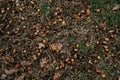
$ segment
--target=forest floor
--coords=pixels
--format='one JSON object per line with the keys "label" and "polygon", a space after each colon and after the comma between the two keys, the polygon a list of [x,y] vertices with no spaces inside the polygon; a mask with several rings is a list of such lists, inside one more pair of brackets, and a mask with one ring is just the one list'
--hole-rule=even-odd
{"label": "forest floor", "polygon": [[120,80],[120,10],[120,6],[118,2],[119,0],[79,0],[4,0],[0,0],[0,79],[3,80]]}

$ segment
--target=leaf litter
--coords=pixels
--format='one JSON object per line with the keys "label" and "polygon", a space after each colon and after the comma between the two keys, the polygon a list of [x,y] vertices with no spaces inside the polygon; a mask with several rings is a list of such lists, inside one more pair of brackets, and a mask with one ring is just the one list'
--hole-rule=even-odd
{"label": "leaf litter", "polygon": [[[84,80],[93,79],[93,73],[94,75],[94,79],[101,79],[119,79],[119,76],[117,76],[119,73],[119,63],[117,59],[119,58],[119,51],[118,53],[119,47],[119,35],[116,33],[119,33],[119,25],[115,23],[115,29],[113,24],[111,29],[109,25],[105,20],[102,21],[103,18],[101,16],[98,20],[96,17],[102,15],[104,12],[104,10],[98,6],[94,8],[95,13],[93,16],[92,4],[91,6],[89,0],[86,1],[82,0],[51,0],[47,1],[43,0],[21,1],[17,0],[17,4],[14,0],[6,1],[0,0],[0,9],[1,7],[0,16],[1,20],[0,25],[0,58],[0,64],[1,70],[0,75],[1,73],[1,79],[16,80],[25,80],[23,79],[34,80],[39,79],[43,80],[47,80],[48,78],[52,80],[73,80],[71,79]],[[119,12],[119,4],[114,6],[110,13],[113,11],[113,13]],[[113,69],[108,66],[107,67],[106,63],[99,64],[104,61],[110,63]],[[111,18],[108,12],[104,19]],[[106,65],[102,69],[101,67],[102,65]],[[95,21],[91,18],[94,17]],[[114,20],[109,22],[115,22]],[[105,4],[110,4],[109,2]],[[111,74],[109,77],[109,72]],[[61,74],[61,70],[63,73]],[[92,2],[95,3],[96,1]],[[116,72],[116,74],[113,73]]]}

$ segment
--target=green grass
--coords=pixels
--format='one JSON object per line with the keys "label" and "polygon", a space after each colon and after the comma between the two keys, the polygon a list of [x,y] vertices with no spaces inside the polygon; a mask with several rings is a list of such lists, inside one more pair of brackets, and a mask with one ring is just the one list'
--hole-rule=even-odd
{"label": "green grass", "polygon": [[88,75],[90,75],[87,71],[81,70],[83,71],[77,71],[79,72],[75,74],[74,71],[70,70],[69,71],[68,73],[71,75],[71,78],[69,79],[74,80],[78,80],[79,79],[86,80]]}
{"label": "green grass", "polygon": [[[95,22],[99,24],[99,22],[105,22],[106,23],[108,27],[107,28],[109,29],[114,28],[114,27],[117,23],[119,26],[120,22],[120,17],[119,19],[120,15],[120,10],[114,11],[111,9],[118,3],[114,0],[92,0],[91,2],[92,14],[92,18]],[[96,9],[100,9],[102,11],[99,13],[95,13],[95,11]]]}
{"label": "green grass", "polygon": [[86,54],[88,50],[83,42],[80,42],[79,45],[79,53],[82,54]]}
{"label": "green grass", "polygon": [[50,5],[46,2],[43,2],[41,5],[41,9],[40,12],[41,14],[45,14],[49,11],[48,7]]}

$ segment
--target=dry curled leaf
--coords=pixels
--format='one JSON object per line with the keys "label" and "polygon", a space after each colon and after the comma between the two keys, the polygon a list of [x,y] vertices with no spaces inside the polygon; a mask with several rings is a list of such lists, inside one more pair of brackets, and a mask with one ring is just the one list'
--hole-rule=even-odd
{"label": "dry curled leaf", "polygon": [[118,80],[120,80],[120,76],[118,76]]}
{"label": "dry curled leaf", "polygon": [[36,30],[39,30],[42,26],[41,27],[40,23],[38,23],[34,26],[32,27],[35,27]]}
{"label": "dry curled leaf", "polygon": [[120,9],[120,5],[115,5],[112,10],[115,10],[113,11]]}
{"label": "dry curled leaf", "polygon": [[43,67],[44,67],[47,62],[48,62],[47,59],[48,58],[42,58],[40,62],[40,66]]}
{"label": "dry curled leaf", "polygon": [[56,44],[58,45],[58,50],[61,50],[62,48],[62,44],[60,43]]}
{"label": "dry curled leaf", "polygon": [[57,45],[55,44],[51,44],[50,47],[51,50],[56,51],[57,49]]}
{"label": "dry curled leaf", "polygon": [[86,9],[86,15],[89,16],[90,16],[91,13],[90,9]]}
{"label": "dry curled leaf", "polygon": [[18,72],[18,70],[13,68],[13,69],[8,70],[6,69],[5,68],[5,73],[8,75],[10,75],[14,73]]}
{"label": "dry curled leaf", "polygon": [[44,48],[46,46],[42,43],[37,44],[39,45],[39,49]]}
{"label": "dry curled leaf", "polygon": [[25,75],[24,74],[22,75],[17,77],[16,76],[14,80],[24,80]]}
{"label": "dry curled leaf", "polygon": [[54,80],[56,80],[62,75],[58,72],[54,74],[53,79]]}
{"label": "dry curled leaf", "polygon": [[0,78],[0,79],[4,79],[8,76],[6,74],[2,74]]}
{"label": "dry curled leaf", "polygon": [[50,45],[50,49],[54,51],[58,51],[62,49],[62,44],[60,43],[53,43]]}
{"label": "dry curled leaf", "polygon": [[23,66],[32,64],[28,61],[21,61],[20,64]]}

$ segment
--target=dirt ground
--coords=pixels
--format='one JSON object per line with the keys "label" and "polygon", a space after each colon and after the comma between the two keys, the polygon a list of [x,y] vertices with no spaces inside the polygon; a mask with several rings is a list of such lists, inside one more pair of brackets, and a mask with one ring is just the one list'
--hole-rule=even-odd
{"label": "dirt ground", "polygon": [[120,80],[120,26],[119,22],[120,22],[119,16],[120,10],[114,11],[112,9],[117,2],[113,0],[104,0],[100,2],[100,0],[42,0],[0,0],[0,79],[3,80]]}

